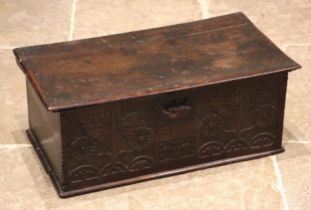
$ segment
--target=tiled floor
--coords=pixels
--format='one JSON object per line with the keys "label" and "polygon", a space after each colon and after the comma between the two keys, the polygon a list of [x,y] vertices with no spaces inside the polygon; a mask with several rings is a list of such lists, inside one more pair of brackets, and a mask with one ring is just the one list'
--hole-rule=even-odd
{"label": "tiled floor", "polygon": [[[311,0],[161,0],[154,1],[144,0],[118,0],[114,1],[102,0],[30,0],[26,1],[12,0],[0,0],[0,116],[0,210],[24,209],[28,210],[65,209],[148,209],[175,209],[182,210],[213,209],[226,210],[230,209],[265,210],[280,209],[289,210],[311,210],[311,104],[311,71]],[[285,118],[284,139],[286,152],[276,156],[219,167],[167,178],[75,197],[63,200],[58,198],[48,177],[41,166],[24,133],[27,126],[26,102],[24,77],[17,67],[11,50],[15,47],[55,42],[124,32],[200,19],[243,10],[258,26],[265,33],[293,58],[302,65],[303,69],[290,73]]]}

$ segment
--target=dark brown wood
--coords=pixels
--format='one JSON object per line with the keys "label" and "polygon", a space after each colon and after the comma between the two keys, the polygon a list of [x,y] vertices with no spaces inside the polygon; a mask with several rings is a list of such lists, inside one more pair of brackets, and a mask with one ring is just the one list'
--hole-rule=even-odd
{"label": "dark brown wood", "polygon": [[282,144],[283,119],[288,71],[301,67],[284,54],[241,13],[237,13],[225,16],[189,23],[155,29],[77,41],[15,49],[18,64],[27,76],[27,84],[30,128],[27,133],[36,150],[39,157],[51,177],[60,196],[66,197],[195,170],[265,156],[283,151]]}
{"label": "dark brown wood", "polygon": [[28,78],[26,83],[27,87],[27,94],[28,108],[29,128],[33,133],[35,137],[38,141],[38,144],[46,151],[47,159],[49,159],[50,163],[60,181],[62,178],[62,160],[61,155],[62,151],[61,146],[60,113],[54,113],[47,110],[43,105],[41,101],[31,85]]}
{"label": "dark brown wood", "polygon": [[283,53],[270,41],[241,13],[237,13],[221,17],[173,26],[123,34],[69,42],[15,49],[14,52],[20,64],[48,110],[58,110],[96,104],[148,95],[158,94],[239,79],[276,72],[292,70],[300,66],[290,59]]}

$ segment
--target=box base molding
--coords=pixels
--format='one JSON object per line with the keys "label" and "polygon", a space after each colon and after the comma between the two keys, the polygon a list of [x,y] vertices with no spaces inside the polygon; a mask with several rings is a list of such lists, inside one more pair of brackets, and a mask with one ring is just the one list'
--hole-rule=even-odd
{"label": "box base molding", "polygon": [[171,176],[208,168],[229,164],[253,159],[259,158],[284,152],[284,148],[282,146],[281,148],[263,152],[252,154],[231,158],[224,159],[195,165],[185,167],[177,169],[174,169],[146,175],[136,177],[117,181],[112,182],[98,185],[75,190],[65,191],[61,188],[60,182],[53,170],[51,165],[48,159],[46,154],[38,141],[35,136],[30,129],[26,130],[27,135],[35,150],[45,170],[50,177],[59,196],[59,197],[64,198],[70,197],[87,193],[127,185],[141,182]]}

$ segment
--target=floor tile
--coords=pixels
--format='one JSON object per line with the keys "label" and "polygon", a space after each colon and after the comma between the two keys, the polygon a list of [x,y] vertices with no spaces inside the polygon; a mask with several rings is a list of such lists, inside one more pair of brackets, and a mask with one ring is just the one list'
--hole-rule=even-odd
{"label": "floor tile", "polygon": [[105,191],[98,193],[94,193],[83,196],[65,199],[60,199],[57,195],[51,181],[40,164],[39,160],[32,148],[4,148],[0,146],[0,150],[1,154],[0,159],[0,192],[1,190],[0,196],[1,210],[18,210],[25,209],[29,210],[38,209],[42,210],[49,209],[57,209],[61,210],[74,209],[80,210],[89,209],[108,209],[107,206],[117,206],[118,202],[126,206],[127,197],[118,189],[114,191]]}
{"label": "floor tile", "polygon": [[[0,157],[0,196],[1,210],[10,210],[14,209],[18,210],[25,209],[25,210],[44,209],[44,204],[41,199],[39,193],[35,190],[36,180],[42,180],[42,175],[32,179],[30,171],[33,168],[28,168],[30,162],[26,163],[24,162],[29,160],[29,158],[24,159],[23,155],[30,155],[30,148],[19,148],[21,149],[13,148],[4,148],[0,147],[1,156]],[[34,162],[37,163],[30,166],[37,170],[42,170],[38,164],[38,162]]]}
{"label": "floor tile", "polygon": [[203,170],[180,176],[168,178],[152,182],[140,184],[142,186],[129,196],[129,203],[137,206],[137,209],[148,209],[152,210],[171,209],[211,209],[215,210],[246,209],[250,210],[277,209],[281,209],[280,194],[275,191],[276,178],[274,174],[272,163],[270,158],[266,158],[257,160]]}
{"label": "floor tile", "polygon": [[[282,209],[281,196],[277,189],[277,181],[271,157],[223,166],[117,188],[65,199],[60,199],[57,195],[50,179],[43,169],[24,132],[28,125],[25,77],[18,68],[11,50],[1,50],[1,48],[9,48],[21,46],[48,43],[69,40],[70,20],[73,0],[40,1],[36,0],[23,1],[11,0],[0,0],[0,80],[0,94],[1,98],[0,109],[0,210],[82,210],[86,209],[121,210],[129,209],[142,210],[172,209],[185,210],[224,210],[275,210]],[[310,83],[311,79],[311,62],[309,58],[311,53],[311,46],[287,46],[294,43],[298,44],[311,43],[311,6],[311,0],[265,0],[261,1],[249,0],[207,0],[209,17],[240,11],[245,12],[255,23],[266,34],[299,63],[304,67],[300,71],[290,72],[285,114],[284,138],[286,152],[277,156],[286,196],[290,210],[311,210],[310,200],[311,144],[301,144],[297,142],[311,142],[311,123],[309,115],[311,111]],[[198,0],[185,0],[175,1],[161,0],[155,1],[133,0],[129,1],[123,0],[114,1],[102,0],[78,0],[75,21],[74,39],[93,37],[167,25],[201,19],[202,15]]]}
{"label": "floor tile", "polygon": [[283,180],[283,184],[285,189],[285,193],[287,198],[288,204],[290,210],[307,210],[311,209],[311,203],[310,205],[311,195],[311,144],[288,144],[285,146],[286,152],[278,156],[278,161],[280,168]]}
{"label": "floor tile", "polygon": [[88,1],[79,1],[77,5],[74,37],[75,39],[82,38],[86,38],[96,36],[100,36],[150,28],[196,20],[201,18],[201,11],[199,4],[196,0],[184,0],[176,1],[160,0],[156,1],[134,0],[129,1],[127,0],[112,1],[108,0],[95,0],[91,3]]}
{"label": "floor tile", "polygon": [[0,47],[13,47],[29,45],[49,43],[54,42],[68,40],[69,35],[70,19],[72,4],[72,0],[55,0],[51,1],[31,0],[24,1],[14,0],[0,0]]}
{"label": "floor tile", "polygon": [[274,174],[272,162],[270,158],[265,158],[214,168],[203,170],[172,177],[160,179],[108,190],[65,199],[58,198],[49,178],[41,166],[32,148],[4,148],[0,147],[1,156],[0,157],[0,182],[0,201],[2,205],[1,210],[12,209],[25,209],[29,210],[36,209],[52,209],[56,210],[77,209],[114,209],[118,210],[127,209],[146,209],[150,210],[157,209],[211,209],[215,210],[220,209],[244,209],[251,210],[280,209],[281,204],[280,199],[280,194],[275,190],[276,178]]}
{"label": "floor tile", "polygon": [[1,95],[0,112],[1,117],[0,120],[0,144],[29,144],[25,134],[25,130],[28,125],[27,111],[26,92],[25,76],[22,72],[17,66],[12,50],[0,50],[0,97]]}
{"label": "floor tile", "polygon": [[311,50],[311,46],[289,46],[286,51],[288,55],[295,59],[298,63],[302,65],[302,69],[289,73],[289,78],[288,83],[286,104],[285,113],[285,123],[284,136],[286,141],[307,141],[311,143],[311,120],[310,116],[311,110],[311,97],[310,93],[311,89],[311,70],[311,62],[310,58]]}
{"label": "floor tile", "polygon": [[303,43],[307,42],[311,43],[311,36],[306,35],[311,33],[311,1],[307,0],[260,0],[262,1],[254,0],[206,0],[208,3],[208,14],[211,16],[215,16],[235,12],[244,12],[264,33],[281,47],[285,44],[294,43]]}

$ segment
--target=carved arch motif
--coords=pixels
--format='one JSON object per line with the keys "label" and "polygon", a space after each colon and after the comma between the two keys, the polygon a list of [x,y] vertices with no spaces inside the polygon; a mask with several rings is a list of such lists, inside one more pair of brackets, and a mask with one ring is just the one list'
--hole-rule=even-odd
{"label": "carved arch motif", "polygon": [[201,158],[207,158],[212,157],[219,156],[223,154],[224,154],[225,150],[224,149],[224,145],[222,143],[215,141],[211,142],[209,142],[202,145],[198,150],[198,157]]}
{"label": "carved arch motif", "polygon": [[131,160],[128,166],[129,171],[140,171],[152,168],[153,164],[153,159],[151,157],[144,155],[145,156],[141,156],[135,157],[135,158]]}
{"label": "carved arch motif", "polygon": [[85,181],[89,181],[100,178],[100,171],[98,167],[90,165],[84,165],[75,169],[69,174],[70,180],[73,183],[77,183]]}

